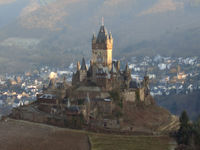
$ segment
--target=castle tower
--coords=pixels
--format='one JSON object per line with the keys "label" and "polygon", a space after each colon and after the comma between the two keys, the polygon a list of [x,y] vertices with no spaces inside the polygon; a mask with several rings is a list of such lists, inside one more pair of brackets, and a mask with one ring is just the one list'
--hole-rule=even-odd
{"label": "castle tower", "polygon": [[145,96],[146,96],[150,94],[150,89],[149,84],[150,80],[148,74],[147,76],[147,72],[146,72],[144,77],[143,84],[143,85],[145,89],[144,88],[145,92],[144,90]]}
{"label": "castle tower", "polygon": [[116,65],[117,67],[117,71],[120,71],[120,61],[118,60]]}
{"label": "castle tower", "polygon": [[124,72],[124,79],[125,87],[128,88],[129,88],[129,85],[131,81],[131,71],[128,65],[128,64],[127,62]]}
{"label": "castle tower", "polygon": [[111,32],[109,35],[104,25],[104,23],[102,20],[102,26],[101,24],[100,30],[97,37],[93,33],[92,44],[92,61],[94,65],[106,67],[108,67],[110,71],[112,67],[112,58],[113,40]]}
{"label": "castle tower", "polygon": [[81,66],[80,71],[80,80],[79,78],[80,82],[81,82],[87,79],[87,66],[86,65],[85,60],[83,57]]}

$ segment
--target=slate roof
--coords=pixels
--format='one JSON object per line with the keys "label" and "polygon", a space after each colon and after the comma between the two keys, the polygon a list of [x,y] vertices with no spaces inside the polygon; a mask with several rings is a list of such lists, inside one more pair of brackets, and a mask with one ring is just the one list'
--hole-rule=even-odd
{"label": "slate roof", "polygon": [[105,43],[108,37],[108,33],[106,28],[105,28],[103,24],[100,28],[99,34],[98,34],[97,38],[96,43]]}
{"label": "slate roof", "polygon": [[87,70],[86,63],[85,64],[85,59],[84,58],[82,59],[81,70]]}
{"label": "slate roof", "polygon": [[134,89],[142,87],[141,86],[141,84],[140,83],[135,81],[131,81],[129,86],[131,87],[129,88],[134,88]]}
{"label": "slate roof", "polygon": [[112,65],[111,73],[117,73],[114,63]]}

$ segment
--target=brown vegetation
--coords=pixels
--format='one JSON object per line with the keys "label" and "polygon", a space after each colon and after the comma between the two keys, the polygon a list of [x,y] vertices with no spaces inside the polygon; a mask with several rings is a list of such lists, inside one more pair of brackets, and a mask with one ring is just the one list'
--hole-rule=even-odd
{"label": "brown vegetation", "polygon": [[177,117],[173,116],[166,110],[160,107],[155,105],[145,106],[142,105],[134,106],[130,103],[125,105],[126,108],[124,114],[124,120],[125,124],[130,125],[132,126],[133,130],[137,131],[141,131],[145,132],[146,130],[153,131],[168,131],[176,129],[179,126],[178,119]]}
{"label": "brown vegetation", "polygon": [[9,120],[0,122],[0,149],[3,150],[41,150],[45,149],[52,150],[88,150],[89,148],[89,144],[87,135],[77,132],[75,132],[68,130],[45,125],[32,123],[21,121],[13,120],[9,119]]}

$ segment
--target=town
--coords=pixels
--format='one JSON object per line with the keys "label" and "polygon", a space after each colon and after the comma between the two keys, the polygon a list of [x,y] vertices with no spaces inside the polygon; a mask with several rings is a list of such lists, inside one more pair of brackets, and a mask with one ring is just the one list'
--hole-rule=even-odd
{"label": "town", "polygon": [[[150,78],[150,87],[151,95],[155,96],[160,95],[166,96],[172,94],[186,94],[193,91],[200,90],[200,70],[199,72],[200,64],[200,57],[188,57],[184,58],[168,57],[158,55],[154,57],[143,57],[141,58],[137,57],[133,57],[129,62],[129,67],[132,71],[132,78],[137,81],[141,81],[146,71]],[[9,113],[12,108],[28,104],[36,100],[36,95],[42,91],[44,84],[48,84],[50,78],[62,78],[66,77],[66,81],[70,84],[72,77],[73,72],[76,70],[76,64],[72,63],[64,68],[57,68],[49,66],[38,66],[24,73],[12,74],[7,73],[0,76],[0,87],[1,91],[0,96],[0,115],[4,114]],[[120,65],[125,66],[126,61],[125,61]],[[86,62],[88,67],[90,62]]]}

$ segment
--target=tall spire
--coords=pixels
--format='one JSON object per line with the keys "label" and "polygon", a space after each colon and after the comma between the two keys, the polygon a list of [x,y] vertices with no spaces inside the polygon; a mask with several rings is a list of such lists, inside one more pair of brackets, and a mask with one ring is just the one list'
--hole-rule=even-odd
{"label": "tall spire", "polygon": [[102,26],[104,26],[104,17],[102,15]]}
{"label": "tall spire", "polygon": [[109,36],[107,31],[104,25],[104,19],[102,16],[102,24],[100,28],[100,30],[97,37],[96,42],[99,43],[105,43],[109,37],[107,36]]}
{"label": "tall spire", "polygon": [[112,39],[112,35],[111,30],[109,34],[109,39]]}
{"label": "tall spire", "polygon": [[95,33],[93,33],[92,40],[92,42],[96,42],[96,37]]}
{"label": "tall spire", "polygon": [[114,63],[113,63],[111,71],[111,73],[117,73]]}
{"label": "tall spire", "polygon": [[129,73],[130,71],[128,63],[127,62],[125,69],[125,73]]}
{"label": "tall spire", "polygon": [[93,32],[93,39],[96,38],[95,32]]}

